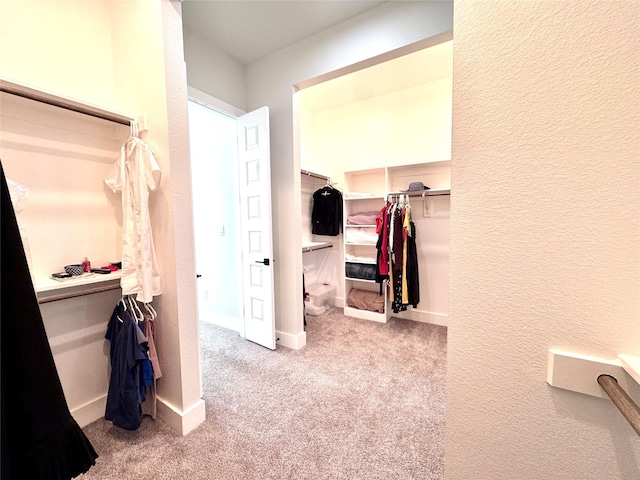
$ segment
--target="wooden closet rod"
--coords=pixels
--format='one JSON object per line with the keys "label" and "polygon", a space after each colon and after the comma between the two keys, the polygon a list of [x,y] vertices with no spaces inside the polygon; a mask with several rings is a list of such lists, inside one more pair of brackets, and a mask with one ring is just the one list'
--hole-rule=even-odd
{"label": "wooden closet rod", "polygon": [[4,80],[0,80],[0,91],[13,95],[72,111],[124,125],[130,126],[132,119],[122,115],[75,101],[40,91]]}
{"label": "wooden closet rod", "polygon": [[640,408],[628,395],[613,376],[607,374],[598,375],[597,381],[605,392],[640,437]]}

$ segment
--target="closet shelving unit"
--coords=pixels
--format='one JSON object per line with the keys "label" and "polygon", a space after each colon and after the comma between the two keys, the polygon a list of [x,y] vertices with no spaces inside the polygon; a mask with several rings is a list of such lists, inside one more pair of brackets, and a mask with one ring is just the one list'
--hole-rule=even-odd
{"label": "closet shelving unit", "polygon": [[[351,263],[371,265],[376,265],[376,257],[375,224],[369,225],[348,225],[348,217],[358,212],[379,211],[384,205],[386,201],[386,168],[381,168],[349,172],[345,172],[346,190],[344,194],[344,227],[343,231],[344,245],[344,284],[345,300],[344,315],[385,323],[389,319],[387,288],[382,288],[382,294],[384,298],[384,312],[377,312],[355,308],[348,305],[349,292],[353,289],[357,289],[380,292],[380,285],[373,280],[369,280],[346,277],[346,264]],[[371,237],[371,241],[355,241],[351,238],[360,238],[366,235]],[[356,261],[348,259],[350,255],[356,257]]]}
{"label": "closet shelving unit", "polygon": [[[110,274],[101,274],[85,275],[60,282],[47,278],[37,278],[34,284],[39,303],[46,303],[120,288],[121,271],[117,271]],[[128,116],[91,105],[5,80],[0,78],[0,94],[5,95],[10,95],[23,98],[43,104],[97,118],[118,124],[129,126],[136,120]]]}
{"label": "closet shelving unit", "polygon": [[[346,189],[344,195],[344,264],[349,263],[371,264],[375,265],[377,252],[375,241],[365,242],[350,241],[352,231],[366,231],[375,234],[376,225],[348,225],[348,216],[359,212],[378,211],[394,196],[407,195],[411,197],[423,197],[424,207],[422,212],[414,206],[414,215],[432,216],[435,207],[431,202],[434,197],[443,197],[443,201],[447,201],[450,194],[450,160],[406,165],[402,165],[355,171],[345,172]],[[355,308],[348,305],[347,301],[350,290],[355,288],[379,292],[381,286],[373,280],[365,280],[347,277],[345,268],[344,284],[345,300],[344,315],[385,323],[391,316],[387,284],[383,284],[384,308],[383,313]],[[422,191],[412,192],[407,191],[409,184],[420,180],[431,189]],[[357,261],[350,260],[351,256],[358,257]]]}

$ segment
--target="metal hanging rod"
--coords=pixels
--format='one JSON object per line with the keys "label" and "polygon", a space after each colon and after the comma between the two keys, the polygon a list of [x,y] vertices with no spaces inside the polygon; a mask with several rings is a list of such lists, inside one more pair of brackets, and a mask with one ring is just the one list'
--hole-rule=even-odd
{"label": "metal hanging rod", "polygon": [[628,395],[613,376],[606,374],[598,375],[597,381],[605,392],[639,436],[640,436],[640,408]]}
{"label": "metal hanging rod", "polygon": [[416,191],[394,192],[389,192],[386,197],[394,197],[402,195],[412,197],[416,197],[429,196],[427,197],[436,196],[450,196],[450,190],[439,190],[436,189],[432,190]]}
{"label": "metal hanging rod", "polygon": [[98,293],[113,290],[120,289],[120,285],[118,282],[117,284],[107,285],[102,286],[84,290],[73,292],[61,293],[56,295],[52,295],[40,298],[38,298],[38,303],[41,304],[77,297]]}
{"label": "metal hanging rod", "polygon": [[75,112],[106,120],[123,125],[130,126],[133,119],[119,114],[85,104],[48,93],[43,92],[4,80],[0,80],[0,91],[6,93]]}
{"label": "metal hanging rod", "polygon": [[323,180],[328,182],[330,181],[330,177],[329,177],[319,174],[306,170],[301,170],[301,174],[304,175]]}
{"label": "metal hanging rod", "polygon": [[324,244],[320,245],[302,246],[302,253],[303,253],[324,249],[331,248],[334,246],[331,244]]}

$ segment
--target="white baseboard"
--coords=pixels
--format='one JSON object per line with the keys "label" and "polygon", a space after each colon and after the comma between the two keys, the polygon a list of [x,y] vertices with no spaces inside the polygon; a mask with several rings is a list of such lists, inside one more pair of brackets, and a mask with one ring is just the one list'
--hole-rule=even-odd
{"label": "white baseboard", "polygon": [[104,418],[107,398],[107,393],[83,405],[70,409],[71,414],[80,427],[82,428],[99,419]]}
{"label": "white baseboard", "polygon": [[277,343],[279,345],[296,350],[303,348],[306,344],[306,332],[301,332],[300,334],[296,335],[289,334],[284,332],[276,331]]}
{"label": "white baseboard", "polygon": [[[157,417],[175,431],[182,435],[188,434],[205,420],[205,404],[202,399],[186,411],[182,412],[168,402],[157,396]],[[75,408],[71,410],[71,414],[80,427],[82,428],[99,419],[104,418],[107,398],[107,393],[81,406]]]}
{"label": "white baseboard", "polygon": [[180,410],[167,401],[157,396],[157,417],[175,431],[181,435],[187,435],[205,420],[205,405],[204,400],[200,399],[196,404],[184,411]]}
{"label": "white baseboard", "polygon": [[395,314],[391,311],[390,316],[393,317],[405,319],[423,323],[428,323],[448,327],[448,314],[444,314],[436,313],[414,309],[409,308],[409,310]]}

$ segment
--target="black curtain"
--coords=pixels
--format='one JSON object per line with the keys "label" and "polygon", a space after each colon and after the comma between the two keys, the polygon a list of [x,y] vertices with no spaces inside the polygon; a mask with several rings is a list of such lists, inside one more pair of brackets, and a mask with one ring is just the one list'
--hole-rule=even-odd
{"label": "black curtain", "polygon": [[88,471],[95,463],[97,455],[91,444],[71,415],[62,389],[44,327],[36,295],[32,283],[20,235],[3,168],[0,163],[1,183],[1,316],[0,320],[1,366],[1,479],[40,479],[55,480],[70,479]]}

